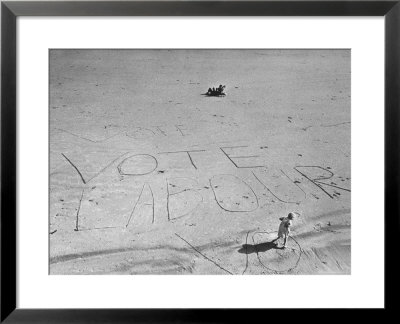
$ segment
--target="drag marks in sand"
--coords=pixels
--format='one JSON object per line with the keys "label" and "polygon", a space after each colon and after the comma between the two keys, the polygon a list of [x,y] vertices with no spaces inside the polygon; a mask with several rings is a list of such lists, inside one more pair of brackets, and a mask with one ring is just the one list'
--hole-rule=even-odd
{"label": "drag marks in sand", "polygon": [[[234,245],[227,241],[222,244],[215,242],[211,242],[205,245],[200,245],[196,246],[181,235],[176,233],[174,234],[198,255],[207,261],[213,264],[218,268],[228,274],[245,274],[249,269],[253,273],[264,273],[264,272],[276,274],[289,274],[298,267],[303,251],[297,240],[293,237],[289,237],[286,249],[282,248],[278,243],[271,242],[277,237],[277,232],[248,231],[246,234],[245,243],[237,251]],[[233,257],[231,253],[245,254],[245,263],[244,270],[240,273],[238,265],[232,264]],[[249,267],[249,256],[254,255],[258,258],[256,263]],[[249,244],[250,238],[253,244]]]}
{"label": "drag marks in sand", "polygon": [[198,207],[203,201],[203,197],[200,192],[199,184],[195,179],[189,178],[179,177],[174,178],[170,178],[166,180],[167,190],[167,213],[168,221],[178,219],[187,215],[195,211]]}
{"label": "drag marks in sand", "polygon": [[203,253],[197,248],[195,247],[186,240],[176,233],[175,234],[175,235],[187,244],[192,249],[208,261],[212,263],[217,267],[223,271],[231,275],[233,274],[233,273],[223,267],[212,259],[207,256]]}
{"label": "drag marks in sand", "polygon": [[306,192],[295,182],[282,170],[272,170],[265,168],[258,171],[257,175],[253,170],[252,173],[258,181],[274,198],[283,203],[294,204],[299,205],[306,197]]}
{"label": "drag marks in sand", "polygon": [[341,193],[336,190],[330,191],[325,187],[328,187],[336,189],[347,192],[351,192],[351,190],[347,188],[339,186],[335,182],[331,181],[330,183],[322,182],[322,180],[331,180],[335,174],[327,168],[324,168],[320,166],[297,166],[293,168],[304,177],[324,192],[328,196],[332,199],[341,195]]}
{"label": "drag marks in sand", "polygon": [[[140,193],[127,222],[126,227],[128,227],[131,221],[136,225],[140,225],[138,226],[149,224],[154,224],[155,220],[155,208],[154,195],[151,187],[148,183],[144,183]],[[151,206],[151,213],[147,212],[137,212],[135,216],[136,209],[142,208],[146,208],[146,206]],[[145,187],[147,189],[143,195]],[[144,197],[142,200],[142,196]]]}
{"label": "drag marks in sand", "polygon": [[[260,267],[269,273],[280,274],[289,273],[295,269],[298,265],[303,252],[301,247],[297,240],[290,236],[287,242],[287,246],[285,249],[277,243],[280,241],[272,242],[277,236],[277,232],[264,232],[254,231],[256,232],[249,231],[246,235],[245,244],[237,251],[240,253],[246,255],[246,264],[242,274],[245,274],[249,267],[249,255],[257,255],[258,263],[254,264],[253,267]],[[250,238],[253,244],[249,244]]]}
{"label": "drag marks in sand", "polygon": [[215,200],[219,207],[225,211],[232,212],[250,212],[256,210],[259,206],[258,198],[251,186],[241,179],[233,175],[225,174],[213,176],[210,180],[210,185],[213,191]]}
{"label": "drag marks in sand", "polygon": [[147,154],[136,154],[128,157],[123,160],[118,164],[117,168],[120,175],[127,176],[137,176],[146,175],[151,173],[158,168],[158,161],[154,156]]}
{"label": "drag marks in sand", "polygon": [[[55,128],[55,129],[70,135],[72,136],[91,143],[102,143],[118,135],[119,135],[120,132],[114,128],[112,132],[111,133],[109,128],[106,132],[102,131],[101,129],[97,139],[90,138],[80,134],[77,134],[67,130],[59,128]],[[104,129],[107,129],[106,125]],[[92,134],[93,133],[89,134],[92,135]]]}
{"label": "drag marks in sand", "polygon": [[83,199],[79,216],[79,230],[99,229],[110,228],[123,228],[127,226],[132,219],[139,218],[137,219],[145,218],[152,219],[152,208],[147,208],[147,203],[151,203],[151,194],[143,195],[144,185],[140,186],[134,185],[127,186],[124,182],[115,182],[115,183],[99,186],[100,185],[85,190],[84,199]]}
{"label": "drag marks in sand", "polygon": [[[153,184],[145,182],[141,177],[152,173],[157,170],[158,162],[155,156],[148,154],[134,154],[123,159],[116,167],[120,176],[119,180],[113,174],[107,184],[95,186],[86,189],[83,201],[79,205],[81,212],[79,223],[75,230],[88,229],[108,228],[149,225],[155,223],[155,199],[152,188]],[[292,168],[303,177],[293,180],[284,169],[275,170],[265,167],[261,168],[257,167],[243,171],[253,176],[264,189],[271,194],[272,203],[276,202],[299,205],[307,199],[307,192],[300,186],[303,181],[307,181],[315,186],[332,199],[341,197],[340,191],[350,193],[350,189],[340,186],[336,182],[332,181],[334,174],[330,169],[317,166],[296,166]],[[215,203],[225,212],[246,213],[256,211],[259,207],[259,197],[248,181],[231,174],[215,174],[208,179]],[[193,214],[204,200],[198,180],[188,177],[165,178],[166,184],[164,191],[166,198],[166,204],[165,208],[168,221],[174,220]],[[92,177],[87,180],[79,169],[66,155],[62,154],[65,159],[75,170],[85,185],[110,167],[117,161],[129,153],[125,152],[112,160]],[[162,152],[166,159],[172,153],[183,153],[191,163],[194,170],[198,170],[189,153],[206,152],[205,150],[182,150],[180,151]],[[126,176],[134,181],[129,182],[123,181]],[[311,191],[311,197],[317,197]]]}
{"label": "drag marks in sand", "polygon": [[[100,154],[94,154],[90,159],[86,156],[84,160],[80,154],[75,154],[74,161],[69,157],[63,153],[61,154],[65,159],[75,170],[82,180],[83,184],[88,184],[92,180],[99,176],[105,171],[114,163],[119,159],[129,153],[125,152],[115,157],[115,155],[111,153],[105,154],[105,156]],[[113,158],[105,165],[100,165],[98,161],[100,155],[103,159],[106,155],[106,157]],[[83,166],[79,167],[78,167],[79,163]],[[85,172],[81,171],[84,167]]]}
{"label": "drag marks in sand", "polygon": [[302,251],[300,244],[290,235],[287,243],[287,247],[284,249],[273,243],[271,241],[277,237],[277,232],[256,232],[252,235],[253,247],[261,266],[275,273],[286,273],[295,269],[298,265],[301,257]]}

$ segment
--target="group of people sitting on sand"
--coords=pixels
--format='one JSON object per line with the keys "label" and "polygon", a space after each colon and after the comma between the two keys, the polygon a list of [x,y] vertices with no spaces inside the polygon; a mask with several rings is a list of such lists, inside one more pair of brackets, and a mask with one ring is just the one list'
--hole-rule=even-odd
{"label": "group of people sitting on sand", "polygon": [[220,85],[219,86],[218,88],[209,88],[206,94],[207,95],[212,95],[216,96],[221,95],[225,95],[223,91],[224,91],[225,88],[225,84],[224,86]]}

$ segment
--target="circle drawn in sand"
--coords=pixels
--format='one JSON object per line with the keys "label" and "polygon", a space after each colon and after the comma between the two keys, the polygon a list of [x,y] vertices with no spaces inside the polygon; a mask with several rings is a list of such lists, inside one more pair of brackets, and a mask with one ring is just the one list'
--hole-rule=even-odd
{"label": "circle drawn in sand", "polygon": [[124,175],[133,176],[137,176],[149,174],[153,172],[157,168],[158,164],[157,160],[154,156],[147,154],[136,154],[138,155],[133,155],[124,159],[117,167],[119,174]]}
{"label": "circle drawn in sand", "polygon": [[296,268],[300,260],[302,252],[301,246],[299,244],[293,237],[289,236],[287,243],[286,249],[279,248],[283,245],[283,238],[276,241],[278,244],[275,248],[272,242],[277,236],[277,232],[255,232],[252,237],[257,256],[261,265],[265,268],[276,273],[281,273],[288,272]]}

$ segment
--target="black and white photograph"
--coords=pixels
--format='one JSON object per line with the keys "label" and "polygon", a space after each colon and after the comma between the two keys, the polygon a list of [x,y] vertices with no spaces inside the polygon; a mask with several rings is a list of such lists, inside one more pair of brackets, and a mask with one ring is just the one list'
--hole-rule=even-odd
{"label": "black and white photograph", "polygon": [[49,275],[351,275],[351,49],[49,49]]}

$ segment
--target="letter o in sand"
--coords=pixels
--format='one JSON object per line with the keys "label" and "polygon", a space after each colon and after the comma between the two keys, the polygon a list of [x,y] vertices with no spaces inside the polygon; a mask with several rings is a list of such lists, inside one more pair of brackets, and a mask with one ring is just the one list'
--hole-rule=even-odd
{"label": "letter o in sand", "polygon": [[133,176],[137,176],[149,174],[153,172],[157,168],[158,164],[157,160],[154,156],[146,154],[136,154],[138,155],[133,155],[124,159],[117,167],[118,171],[121,175]]}
{"label": "letter o in sand", "polygon": [[220,208],[229,212],[250,212],[256,210],[259,205],[257,196],[251,187],[241,179],[233,175],[225,174],[213,176],[210,180],[210,185],[213,191],[215,199]]}
{"label": "letter o in sand", "polygon": [[272,242],[277,236],[277,232],[255,232],[252,237],[254,246],[260,265],[268,270],[278,273],[284,273],[289,272],[295,269],[299,263],[302,252],[301,246],[299,244],[295,239],[289,236],[286,249],[279,248],[283,243],[283,238],[280,239],[277,247]]}

